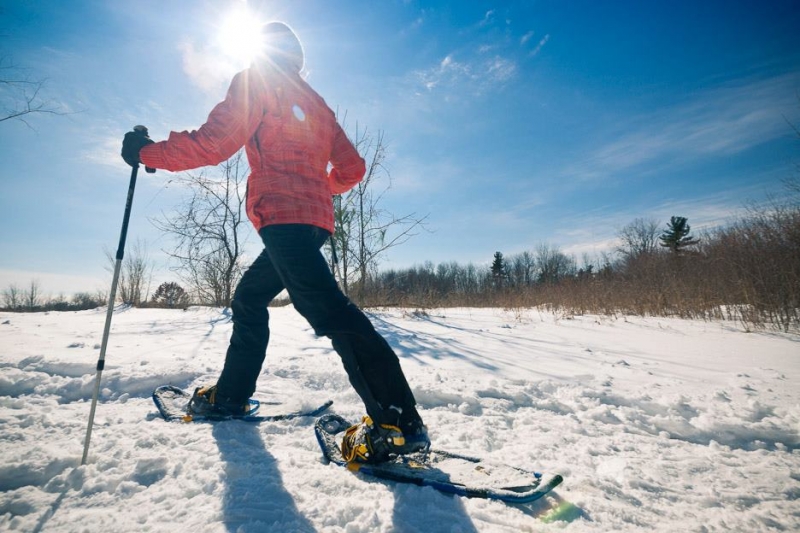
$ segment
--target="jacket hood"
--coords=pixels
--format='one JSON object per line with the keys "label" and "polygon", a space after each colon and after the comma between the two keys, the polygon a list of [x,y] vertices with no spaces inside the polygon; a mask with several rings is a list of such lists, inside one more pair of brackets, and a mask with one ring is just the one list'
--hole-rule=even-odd
{"label": "jacket hood", "polygon": [[264,37],[264,53],[261,61],[265,61],[285,70],[291,70],[299,73],[303,68],[304,64],[304,51],[300,40],[291,28],[283,22],[270,22],[263,27],[262,33]]}

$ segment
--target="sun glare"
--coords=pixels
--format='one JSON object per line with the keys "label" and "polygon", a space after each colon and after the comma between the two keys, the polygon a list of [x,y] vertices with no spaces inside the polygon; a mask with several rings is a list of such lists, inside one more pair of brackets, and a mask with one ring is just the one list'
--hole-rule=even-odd
{"label": "sun glare", "polygon": [[218,35],[218,41],[221,51],[240,67],[246,67],[256,58],[263,46],[263,38],[261,32],[262,23],[257,15],[245,7],[241,7],[229,13],[222,21]]}

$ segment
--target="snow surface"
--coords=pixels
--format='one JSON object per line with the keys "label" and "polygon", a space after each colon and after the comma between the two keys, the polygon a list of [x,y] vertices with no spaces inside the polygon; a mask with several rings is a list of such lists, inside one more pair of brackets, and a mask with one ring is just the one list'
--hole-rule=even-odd
{"label": "snow surface", "polygon": [[[88,465],[80,466],[105,311],[0,315],[0,530],[35,532],[163,531],[242,532],[283,531],[366,532],[675,531],[800,531],[800,337],[786,334],[744,332],[734,324],[657,318],[556,317],[536,311],[485,309],[446,309],[420,314],[396,309],[371,313],[372,320],[398,352],[436,447],[515,463],[527,468],[564,474],[565,481],[547,500],[519,506],[443,495],[431,489],[371,480],[322,462],[310,420],[254,424],[237,421],[213,424],[170,424],[159,418],[149,395],[157,385],[170,383],[185,387],[216,380],[231,330],[230,315],[218,309],[192,308],[187,311],[121,308],[115,312]],[[333,398],[335,412],[355,420],[363,410],[326,338],[318,338],[291,307],[271,309],[272,339],[257,397],[268,400],[285,399],[311,406]]]}

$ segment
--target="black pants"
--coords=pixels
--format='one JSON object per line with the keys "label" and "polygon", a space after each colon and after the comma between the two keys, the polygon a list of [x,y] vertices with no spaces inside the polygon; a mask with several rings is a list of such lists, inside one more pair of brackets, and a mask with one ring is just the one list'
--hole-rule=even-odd
{"label": "black pants", "polygon": [[233,316],[233,330],[223,370],[218,382],[218,394],[236,401],[248,399],[256,390],[256,382],[264,361],[269,338],[268,305],[285,287],[295,308],[310,324],[317,335],[330,337],[334,348],[341,358],[351,383],[364,402],[367,412],[377,423],[403,425],[419,420],[414,398],[395,353],[384,339],[378,334],[369,320],[339,289],[320,249],[329,235],[326,230],[310,225],[290,224],[263,227],[259,232],[265,248],[243,276],[236,289],[231,305]]}

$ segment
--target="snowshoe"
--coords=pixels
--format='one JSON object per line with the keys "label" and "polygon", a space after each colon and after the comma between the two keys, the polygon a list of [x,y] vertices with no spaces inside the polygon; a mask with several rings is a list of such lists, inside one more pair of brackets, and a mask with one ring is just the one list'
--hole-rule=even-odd
{"label": "snowshoe", "polygon": [[248,402],[236,402],[219,396],[217,386],[204,386],[196,388],[192,397],[187,407],[187,412],[192,415],[202,416],[209,419],[222,419],[243,417],[250,414],[251,407]]}
{"label": "snowshoe", "polygon": [[376,425],[369,416],[364,416],[361,422],[350,427],[346,430],[341,446],[342,455],[347,463],[379,463],[389,460],[391,456],[404,455],[417,452],[427,451],[431,446],[426,427],[421,422],[407,428],[405,432],[396,426],[386,424]]}

